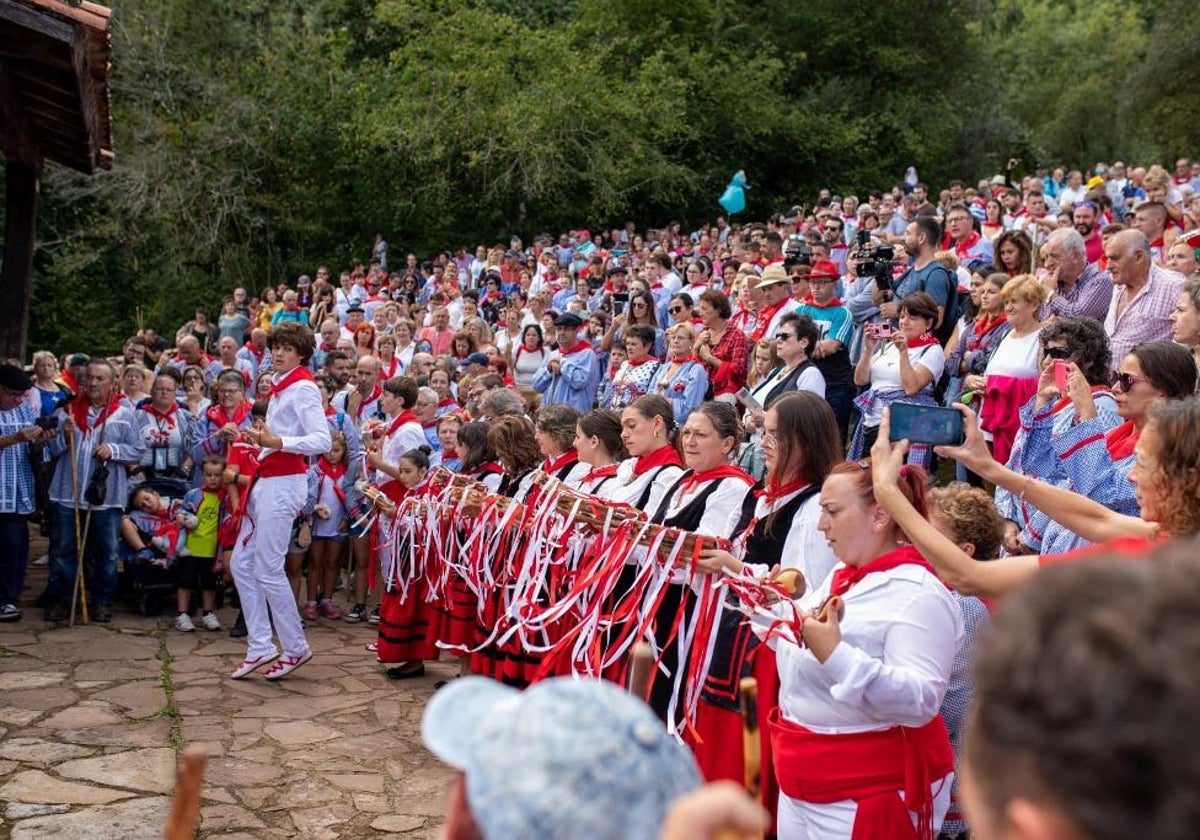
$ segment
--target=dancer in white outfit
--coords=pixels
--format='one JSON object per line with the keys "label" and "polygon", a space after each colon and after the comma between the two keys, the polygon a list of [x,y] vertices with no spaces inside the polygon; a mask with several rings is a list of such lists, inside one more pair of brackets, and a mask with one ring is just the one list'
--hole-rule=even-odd
{"label": "dancer in white outfit", "polygon": [[[306,501],[308,457],[328,452],[331,439],[320,392],[306,366],[316,346],[311,329],[295,323],[284,323],[272,329],[268,342],[278,374],[274,378],[268,405],[265,428],[243,430],[246,439],[261,446],[258,469],[249,486],[240,531],[230,560],[248,629],[247,657],[231,674],[232,679],[242,679],[269,662],[279,659],[264,675],[271,680],[283,678],[313,657],[301,625],[299,610],[285,573],[284,564],[293,522]],[[272,621],[283,649],[281,658],[272,637]]]}

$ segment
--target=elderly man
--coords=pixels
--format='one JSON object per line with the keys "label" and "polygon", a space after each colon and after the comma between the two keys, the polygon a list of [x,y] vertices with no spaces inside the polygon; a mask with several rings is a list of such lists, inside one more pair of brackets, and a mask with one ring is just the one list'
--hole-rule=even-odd
{"label": "elderly man", "polygon": [[365,356],[359,359],[355,368],[357,374],[355,388],[335,395],[330,402],[335,409],[343,412],[352,419],[356,427],[361,430],[362,424],[368,420],[381,418],[380,402],[382,389],[379,379],[379,360],[372,356]]}
{"label": "elderly man", "polygon": [[1125,230],[1110,237],[1105,247],[1114,292],[1105,323],[1112,353],[1112,368],[1114,373],[1131,349],[1149,341],[1169,341],[1172,337],[1172,328],[1168,318],[1174,310],[1185,279],[1182,275],[1157,265],[1152,261],[1149,241],[1140,230]]}
{"label": "elderly man", "polygon": [[226,370],[233,370],[241,374],[245,380],[248,388],[255,375],[254,367],[249,360],[238,357],[238,347],[234,339],[230,336],[224,336],[218,343],[219,356],[218,361],[220,368],[217,375]]}
{"label": "elderly man", "polygon": [[265,329],[255,328],[251,330],[249,340],[237,352],[238,359],[249,362],[252,380],[257,378],[259,371],[270,369],[270,354],[267,344],[268,333]]}
{"label": "elderly man", "polygon": [[423,352],[417,352],[413,354],[412,360],[406,372],[415,378],[428,377],[435,365],[435,358],[431,353]]}
{"label": "elderly man", "polygon": [[210,384],[220,371],[221,367],[220,362],[213,359],[201,350],[201,346],[198,340],[193,336],[189,335],[182,338],[178,343],[177,354],[166,363],[167,367],[175,369],[182,378],[185,369],[192,366],[199,367],[203,372],[206,386]]}
{"label": "elderly man", "polygon": [[1044,315],[1062,317],[1085,316],[1102,321],[1107,314],[1112,296],[1112,282],[1108,274],[1087,259],[1084,239],[1076,228],[1060,228],[1051,235],[1040,251],[1047,273],[1040,279],[1048,294],[1048,300],[1043,311]]}
{"label": "elderly man", "polygon": [[543,404],[568,403],[582,414],[591,410],[594,406],[601,375],[600,363],[590,343],[579,336],[585,322],[578,316],[572,313],[566,313],[555,319],[559,347],[548,355],[532,379],[532,387],[543,395]]}
{"label": "elderly man", "polygon": [[86,532],[88,592],[94,603],[90,618],[101,623],[111,621],[111,606],[116,593],[118,534],[124,506],[128,496],[128,466],[138,465],[146,448],[133,409],[118,400],[115,368],[105,359],[98,357],[89,360],[80,395],[58,411],[60,433],[50,442],[51,457],[59,457],[49,489],[52,520],[48,593],[50,604],[45,620],[58,622],[67,619],[77,570],[76,515],[87,522]]}
{"label": "elderly man", "polygon": [[782,321],[783,317],[794,310],[795,302],[791,297],[791,287],[789,275],[782,265],[774,265],[766,267],[753,290],[758,302],[758,313],[756,325],[747,338],[753,343],[774,337]]}
{"label": "elderly man", "polygon": [[945,218],[948,247],[953,249],[959,265],[966,267],[973,263],[988,262],[993,261],[993,242],[984,238],[975,229],[973,217],[965,203],[955,202],[948,207]]}

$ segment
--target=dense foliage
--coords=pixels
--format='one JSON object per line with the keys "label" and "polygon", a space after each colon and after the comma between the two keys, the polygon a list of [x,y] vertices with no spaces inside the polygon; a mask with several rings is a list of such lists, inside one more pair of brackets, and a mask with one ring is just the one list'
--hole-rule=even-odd
{"label": "dense foliage", "polygon": [[930,181],[992,175],[1010,155],[1082,164],[1119,155],[1142,160],[1196,151],[1192,101],[1180,94],[1194,60],[1195,16],[1180,0],[1062,2],[1058,0],[904,0],[866,5],[829,0],[659,0],[206,0],[128,0],[114,4],[112,90],[117,166],[90,180],[51,166],[45,171],[30,345],[60,349],[114,350],[139,321],[171,329],[200,301],[212,305],[235,284],[257,287],[366,252],[374,232],[383,231],[397,253],[592,223],[698,221],[716,214],[715,200],[732,172],[744,168],[750,182],[748,217],[788,207],[824,186],[856,190],[893,183],[911,163]]}

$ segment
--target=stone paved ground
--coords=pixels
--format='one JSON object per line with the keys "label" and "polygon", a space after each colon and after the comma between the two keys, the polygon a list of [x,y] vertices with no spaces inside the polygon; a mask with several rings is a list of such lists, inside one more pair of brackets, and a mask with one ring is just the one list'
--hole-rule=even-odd
{"label": "stone paved ground", "polygon": [[[429,667],[423,679],[391,683],[363,646],[375,636],[373,627],[335,622],[310,623],[308,637],[316,655],[311,663],[277,685],[256,677],[235,683],[226,674],[244,655],[244,645],[221,632],[178,633],[167,618],[141,618],[121,608],[112,624],[69,627],[44,624],[40,611],[26,607],[24,620],[0,627],[0,840],[42,838],[160,838],[169,808],[176,751],[189,743],[203,743],[209,752],[199,837],[290,838],[434,837],[438,833],[450,772],[419,745],[420,716],[436,680],[452,675],[455,666],[445,662]],[[45,571],[34,569],[26,593],[41,591]],[[227,607],[218,614],[227,628],[235,612]]]}

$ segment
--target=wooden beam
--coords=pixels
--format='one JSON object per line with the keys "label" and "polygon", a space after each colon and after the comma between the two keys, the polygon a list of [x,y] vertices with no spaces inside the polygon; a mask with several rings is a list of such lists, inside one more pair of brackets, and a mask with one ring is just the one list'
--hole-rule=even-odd
{"label": "wooden beam", "polygon": [[5,302],[0,308],[0,356],[24,360],[26,345],[40,180],[40,167],[9,159],[6,164],[5,236],[3,262],[0,266],[0,299]]}
{"label": "wooden beam", "polygon": [[37,36],[32,36],[27,32],[5,22],[0,28],[0,57],[17,61],[28,61],[36,64],[53,66],[68,72],[72,70],[70,54],[56,41],[49,41]]}
{"label": "wooden beam", "polygon": [[78,98],[85,137],[86,156],[90,164],[88,174],[94,173],[99,161],[99,150],[101,143],[101,131],[98,101],[102,87],[95,82],[90,71],[90,31],[81,27],[76,31],[72,46],[72,60],[75,71]]}
{"label": "wooden beam", "polygon": [[0,0],[0,19],[61,42],[69,43],[73,35],[74,27],[70,21],[58,16],[45,13],[13,0]]}
{"label": "wooden beam", "polygon": [[7,61],[0,59],[0,148],[7,158],[22,161],[40,168],[40,155],[37,142],[29,115],[14,85],[14,80]]}
{"label": "wooden beam", "polygon": [[94,28],[103,29],[107,27],[112,10],[91,2],[70,5],[62,0],[26,0],[32,5],[55,17]]}

